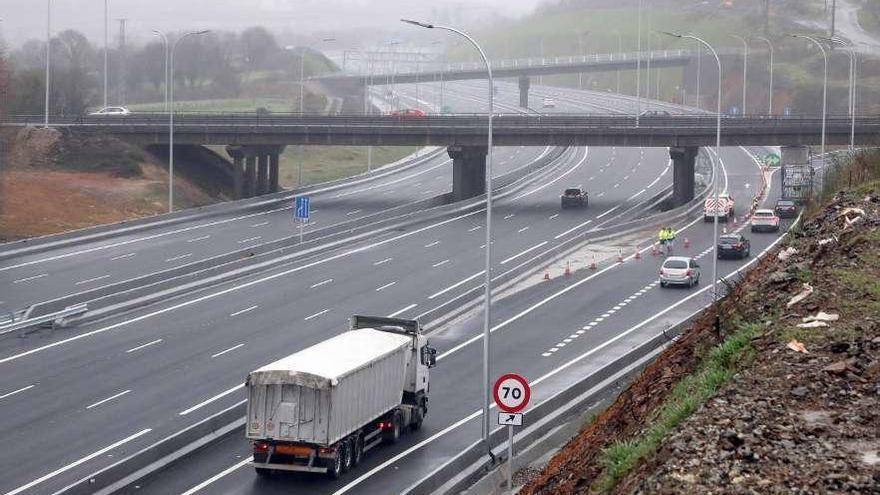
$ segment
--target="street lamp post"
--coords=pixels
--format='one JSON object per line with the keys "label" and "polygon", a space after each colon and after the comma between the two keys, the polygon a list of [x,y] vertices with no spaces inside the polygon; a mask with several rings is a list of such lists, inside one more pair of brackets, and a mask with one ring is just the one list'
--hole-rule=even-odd
{"label": "street lamp post", "polygon": [[774,66],[774,50],[772,42],[766,37],[757,36],[753,38],[767,43],[769,50],[769,104],[768,115],[771,116],[773,115],[773,96],[774,98],[773,90],[774,86],[773,85],[774,80],[773,79],[774,74],[773,70]]}
{"label": "street lamp post", "polygon": [[848,53],[850,61],[849,72],[849,106],[848,111],[851,118],[850,149],[850,153],[854,151],[855,110],[856,78],[857,55],[852,44],[839,38],[830,38],[826,41],[845,47]]}
{"label": "street lamp post", "polygon": [[[716,61],[718,72],[717,105],[716,114],[716,159],[713,163],[713,194],[716,205],[719,201],[719,184],[720,180],[718,173],[719,168],[716,164],[720,159],[721,136],[722,78],[722,69],[720,59],[712,46],[701,38],[691,35],[685,35],[667,32],[668,35],[682,39],[690,39],[699,42],[711,52]],[[713,262],[713,280],[712,284],[713,302],[717,301],[718,297],[717,285],[718,281],[717,268],[718,219],[717,214],[714,218],[713,229],[713,250],[712,254]]]}
{"label": "street lamp post", "polygon": [[[109,0],[104,0],[104,31],[103,78],[103,105],[106,109],[108,105],[108,68],[109,64],[108,60],[109,40]],[[167,110],[167,97],[166,99],[166,112]],[[167,77],[167,66],[166,68],[166,79]]]}
{"label": "street lamp post", "polygon": [[638,0],[637,19],[637,63],[636,80],[636,101],[637,105],[636,110],[636,128],[639,124],[639,119],[641,112],[641,99],[640,95],[641,81],[641,23],[642,0]]}
{"label": "street lamp post", "polygon": [[823,56],[824,65],[823,86],[822,120],[821,143],[820,155],[824,165],[825,155],[826,132],[827,98],[827,71],[828,67],[827,52],[821,43],[816,39],[808,35],[794,34],[788,35],[794,38],[800,38],[808,40],[817,46],[820,50]]}
{"label": "street lamp post", "polygon": [[[618,41],[618,49],[617,51],[619,57],[622,52],[622,36],[620,32],[615,30],[614,33],[616,34]],[[621,72],[618,68],[616,71],[616,90],[617,94],[620,94]]]}
{"label": "street lamp post", "polygon": [[490,423],[489,418],[490,394],[489,390],[490,350],[491,271],[492,215],[492,156],[494,97],[494,83],[490,64],[482,48],[471,36],[464,32],[452,27],[437,25],[402,19],[406,23],[430,29],[436,28],[449,31],[463,37],[474,46],[479,53],[487,69],[489,86],[488,91],[488,135],[485,179],[486,183],[486,235],[484,281],[484,310],[483,333],[483,374],[482,378],[483,392],[483,404],[482,431],[483,439],[487,453],[491,452],[489,442]]}
{"label": "street lamp post", "polygon": [[51,81],[50,77],[51,69],[51,8],[52,0],[47,0],[47,27],[46,50],[46,63],[45,86],[45,106],[44,125],[47,129],[49,126],[49,116],[50,94],[50,85]]}
{"label": "street lamp post", "polygon": [[748,66],[749,45],[747,40],[741,36],[732,33],[730,36],[742,42],[744,47],[743,77],[743,91],[741,113],[744,117],[747,113],[747,88]]}
{"label": "street lamp post", "polygon": [[201,31],[194,31],[188,32],[176,40],[169,52],[168,58],[169,60],[169,158],[169,177],[168,200],[168,209],[169,213],[173,213],[174,185],[173,187],[174,171],[174,150],[173,146],[174,130],[174,79],[173,75],[174,65],[174,53],[181,42],[188,37],[206,34],[210,30],[203,30]]}
{"label": "street lamp post", "polygon": [[169,110],[169,64],[168,41],[167,35],[161,30],[154,29],[152,31],[155,36],[159,36],[163,42],[163,50],[165,54],[164,79],[165,92],[164,97],[164,110],[167,114]]}

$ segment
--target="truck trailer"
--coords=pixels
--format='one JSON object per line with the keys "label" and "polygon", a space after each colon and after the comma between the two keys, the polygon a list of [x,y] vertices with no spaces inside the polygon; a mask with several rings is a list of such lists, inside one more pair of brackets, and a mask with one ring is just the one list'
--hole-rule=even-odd
{"label": "truck trailer", "polygon": [[432,348],[415,320],[355,315],[351,319],[350,330],[258,369],[248,374],[246,385],[248,395],[246,437],[253,442],[253,465],[258,475],[264,476],[276,471],[323,473],[336,478],[360,462],[366,452],[384,443],[395,443],[407,429],[418,430],[428,410],[429,371],[436,363],[436,350]]}

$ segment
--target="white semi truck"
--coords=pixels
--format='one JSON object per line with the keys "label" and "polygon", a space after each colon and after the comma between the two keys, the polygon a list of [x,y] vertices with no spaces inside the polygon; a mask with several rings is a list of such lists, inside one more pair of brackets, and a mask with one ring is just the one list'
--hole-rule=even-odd
{"label": "white semi truck", "polygon": [[275,470],[324,473],[336,478],[360,462],[366,452],[383,443],[395,443],[407,429],[419,429],[428,410],[429,370],[436,364],[436,350],[430,346],[415,320],[354,315],[350,330],[249,373],[246,383],[248,393],[246,435],[253,443],[253,465],[259,475],[269,475]]}

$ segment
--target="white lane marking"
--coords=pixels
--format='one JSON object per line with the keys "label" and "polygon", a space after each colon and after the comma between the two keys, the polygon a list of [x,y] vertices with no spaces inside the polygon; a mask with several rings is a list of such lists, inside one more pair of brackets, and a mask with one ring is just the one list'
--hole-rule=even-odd
{"label": "white lane marking", "polygon": [[260,223],[252,224],[251,227],[254,228],[264,226],[269,224],[268,220]]}
{"label": "white lane marking", "polygon": [[562,233],[555,236],[554,235],[554,240],[557,240],[565,236],[570,233],[575,231],[586,226],[593,222],[593,220],[588,220],[571,228]]}
{"label": "white lane marking", "polygon": [[389,318],[393,318],[398,316],[418,306],[418,305],[414,303],[407,306],[393,313],[388,316]]}
{"label": "white lane marking", "polygon": [[450,262],[449,258],[440,262],[434,264],[431,266],[435,268],[446,264]]}
{"label": "white lane marking", "polygon": [[[564,339],[563,342],[567,344],[572,342],[573,339],[569,337],[569,338]],[[575,337],[577,337],[576,335]]]}
{"label": "white lane marking", "polygon": [[438,241],[435,241],[424,246],[425,248],[429,248],[440,244],[440,243],[439,239]]}
{"label": "white lane marking", "polygon": [[486,270],[482,270],[482,271],[470,276],[465,279],[450,286],[440,291],[429,296],[428,299],[431,300],[459,287],[472,280],[484,274]]}
{"label": "white lane marking", "polygon": [[509,214],[504,217],[504,220],[507,220],[512,218],[515,217],[515,214]]}
{"label": "white lane marking", "polygon": [[239,244],[242,244],[258,240],[262,238],[262,236],[257,236],[249,238],[248,238],[238,241]]}
{"label": "white lane marking", "polygon": [[373,263],[374,266],[378,266],[384,264],[393,260],[393,258],[389,258],[391,257],[384,259]]}
{"label": "white lane marking", "polygon": [[199,242],[200,241],[209,239],[211,236],[212,235],[206,235],[202,236],[187,240],[188,244],[189,243]]}
{"label": "white lane marking", "polygon": [[111,261],[114,261],[129,258],[134,256],[138,253],[129,253],[127,254],[118,256],[110,258]]}
{"label": "white lane marking", "polygon": [[557,218],[559,215],[558,213],[553,215],[548,218],[550,220]]}
{"label": "white lane marking", "polygon": [[469,217],[485,213],[485,207],[476,211],[464,214],[393,237],[318,260],[241,284],[174,305],[104,327],[61,340],[2,358],[0,358],[0,364],[11,362],[37,353],[89,337],[100,334],[156,316],[221,296],[232,293],[269,281],[311,268],[322,265],[409,237]]}
{"label": "white lane marking", "polygon": [[623,177],[624,182],[625,181],[629,179],[630,177],[631,176],[627,175]]}
{"label": "white lane marking", "polygon": [[180,495],[192,495],[200,491],[218,480],[239,469],[246,466],[253,460],[252,455],[222,471],[216,475],[204,481],[184,492]]}
{"label": "white lane marking", "polygon": [[543,358],[544,357],[548,357],[552,356],[552,353],[546,352],[544,353],[542,353]]}
{"label": "white lane marking", "polygon": [[159,343],[163,342],[163,339],[158,339],[151,342],[129,349],[124,352],[128,353],[131,353]]}
{"label": "white lane marking", "polygon": [[613,185],[613,189],[614,187],[615,189],[620,187],[620,185],[621,184],[617,183]]}
{"label": "white lane marking", "polygon": [[518,233],[522,233],[528,230],[529,230],[529,226],[525,226],[527,227],[522,228],[517,231]]}
{"label": "white lane marking", "polygon": [[215,358],[242,347],[246,344],[242,343],[241,343],[217,353],[212,355],[211,358]]}
{"label": "white lane marking", "polygon": [[327,284],[332,283],[334,279],[331,278],[314,284],[310,286],[310,290]]}
{"label": "white lane marking", "polygon": [[131,390],[129,389],[99,401],[90,405],[86,407],[87,410],[94,408],[105,403],[128,394]]}
{"label": "white lane marking", "polygon": [[253,306],[240,310],[230,314],[229,317],[234,317],[254,310],[258,308],[260,306],[256,305],[253,305]]}
{"label": "white lane marking", "polygon": [[600,219],[606,216],[619,208],[622,205],[618,205],[614,207],[597,216],[597,219]]}
{"label": "white lane marking", "polygon": [[628,198],[627,201],[630,201],[641,195],[645,193],[647,189],[646,188],[639,191]]}
{"label": "white lane marking", "polygon": [[473,232],[482,228],[482,226],[476,226],[469,229],[468,228],[468,232]]}
{"label": "white lane marking", "polygon": [[75,283],[75,285],[81,285],[101,280],[105,279],[110,277],[110,274],[102,276],[93,278],[80,281]]}
{"label": "white lane marking", "polygon": [[361,209],[357,209],[359,210],[354,210],[346,213],[346,216],[356,215],[362,211]]}
{"label": "white lane marking", "polygon": [[170,258],[165,260],[165,262],[172,262],[188,258],[192,256],[194,254],[190,253]]}
{"label": "white lane marking", "polygon": [[46,277],[48,276],[48,273],[44,273],[39,275],[20,279],[16,280],[13,281],[13,284],[17,284],[34,280]]}
{"label": "white lane marking", "polygon": [[140,437],[152,431],[152,429],[147,428],[126,438],[116,442],[104,448],[78,460],[17,488],[4,495],[16,495],[58,475],[70,470],[82,464],[102,455],[111,450]]}
{"label": "white lane marking", "polygon": [[520,257],[526,254],[542,247],[548,243],[548,241],[544,241],[540,243],[525,250],[506,259],[499,264],[503,265]]}
{"label": "white lane marking", "polygon": [[17,394],[28,390],[35,387],[37,385],[30,385],[11,392],[1,395],[0,394],[0,399],[4,399],[6,398]]}
{"label": "white lane marking", "polygon": [[374,290],[378,292],[390,287],[396,285],[397,282],[396,281],[380,286]]}
{"label": "white lane marking", "polygon": [[238,390],[244,388],[244,384],[242,383],[231,388],[194,406],[179,413],[177,413],[181,416],[185,416],[196,410],[201,408],[222,398],[228,395],[233,393]]}
{"label": "white lane marking", "polygon": [[603,192],[601,192],[596,196],[599,197],[603,197],[605,194],[604,190]]}
{"label": "white lane marking", "polygon": [[319,312],[308,316],[304,318],[304,321],[308,321],[323,315],[329,312],[331,310],[327,309],[325,309]]}

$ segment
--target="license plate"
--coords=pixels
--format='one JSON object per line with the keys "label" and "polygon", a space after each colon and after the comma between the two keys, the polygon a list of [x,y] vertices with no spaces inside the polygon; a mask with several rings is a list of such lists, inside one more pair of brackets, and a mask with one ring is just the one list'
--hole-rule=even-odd
{"label": "license plate", "polygon": [[296,445],[280,444],[275,445],[275,452],[281,454],[298,456],[299,457],[307,457],[312,453],[312,448],[306,446]]}

